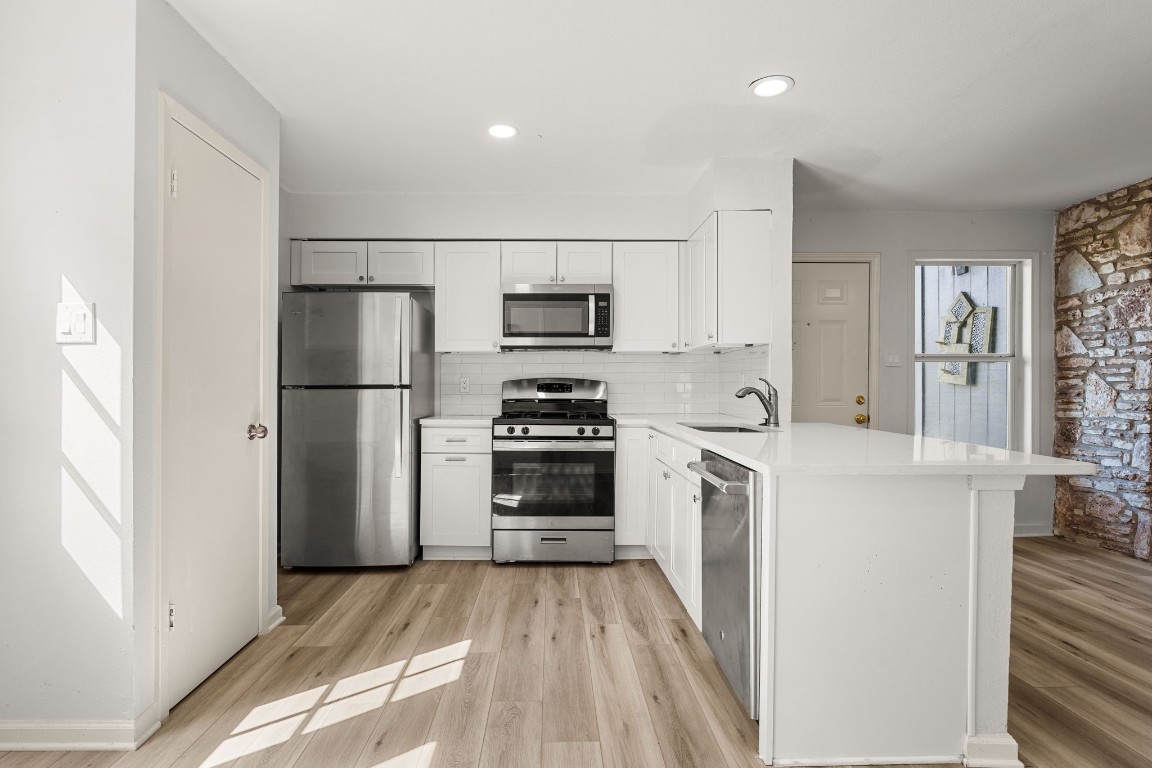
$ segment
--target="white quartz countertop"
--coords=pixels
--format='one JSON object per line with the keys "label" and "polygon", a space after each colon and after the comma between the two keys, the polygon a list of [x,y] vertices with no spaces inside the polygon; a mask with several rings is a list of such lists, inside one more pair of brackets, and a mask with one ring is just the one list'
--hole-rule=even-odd
{"label": "white quartz countertop", "polygon": [[799,423],[761,433],[717,433],[700,431],[684,426],[682,422],[712,424],[726,423],[752,425],[757,422],[716,414],[690,415],[616,415],[618,427],[648,427],[703,449],[712,451],[757,471],[780,475],[1092,475],[1097,471],[1093,464],[932,438],[924,438],[870,429],[815,423]]}
{"label": "white quartz countertop", "polygon": [[471,416],[427,417],[420,419],[421,426],[432,427],[457,428],[479,428],[490,427],[492,422],[492,416],[478,416]]}

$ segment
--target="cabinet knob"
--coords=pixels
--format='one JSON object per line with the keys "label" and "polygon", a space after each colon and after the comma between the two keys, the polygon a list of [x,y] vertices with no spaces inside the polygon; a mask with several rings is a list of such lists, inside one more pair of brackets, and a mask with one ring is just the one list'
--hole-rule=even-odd
{"label": "cabinet knob", "polygon": [[712,340],[714,337],[714,335],[710,333],[706,335],[708,340]]}
{"label": "cabinet knob", "polygon": [[694,503],[698,503],[701,501],[701,497],[697,494],[693,494],[693,501]]}
{"label": "cabinet knob", "polygon": [[366,278],[362,275],[361,275],[357,277],[358,281],[364,281],[365,279]]}
{"label": "cabinet knob", "polygon": [[549,277],[549,281],[551,282],[555,282],[556,278],[553,274],[552,276]]}
{"label": "cabinet knob", "polygon": [[497,341],[493,341],[492,343],[492,347],[495,349],[498,349],[498,343]]}
{"label": "cabinet knob", "polygon": [[671,478],[670,473],[667,471],[663,471],[662,474],[663,478],[667,480]]}
{"label": "cabinet knob", "polygon": [[560,276],[559,281],[560,282],[565,282],[565,276]]}
{"label": "cabinet knob", "polygon": [[677,344],[678,343],[675,342],[671,343],[671,348],[675,349],[676,347],[677,349]]}
{"label": "cabinet knob", "polygon": [[374,282],[375,279],[374,276],[369,275],[371,276],[368,276],[368,282]]}

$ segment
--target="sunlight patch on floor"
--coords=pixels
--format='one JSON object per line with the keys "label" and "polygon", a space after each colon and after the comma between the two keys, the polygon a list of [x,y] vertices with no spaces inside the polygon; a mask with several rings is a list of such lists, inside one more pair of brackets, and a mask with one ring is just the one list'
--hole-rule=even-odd
{"label": "sunlight patch on floor", "polygon": [[430,742],[421,746],[373,766],[370,768],[430,768],[436,750],[437,742]]}
{"label": "sunlight patch on floor", "polygon": [[301,714],[294,717],[265,725],[237,736],[233,736],[221,743],[201,764],[200,768],[211,768],[286,742],[291,739],[306,718],[307,714]]}

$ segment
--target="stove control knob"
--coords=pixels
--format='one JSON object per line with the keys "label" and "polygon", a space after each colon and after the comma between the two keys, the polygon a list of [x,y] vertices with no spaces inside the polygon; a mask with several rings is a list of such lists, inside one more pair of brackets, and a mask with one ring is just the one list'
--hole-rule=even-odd
{"label": "stove control knob", "polygon": [[529,428],[526,426],[521,428],[521,433],[525,435],[529,434]]}
{"label": "stove control knob", "polygon": [[578,435],[584,435],[586,431],[584,427],[579,427],[577,430]]}
{"label": "stove control knob", "polygon": [[515,427],[511,426],[507,426],[507,433],[511,435],[515,433]]}
{"label": "stove control knob", "polygon": [[595,435],[599,435],[600,433],[600,428],[598,427],[593,427],[592,430],[592,434]]}

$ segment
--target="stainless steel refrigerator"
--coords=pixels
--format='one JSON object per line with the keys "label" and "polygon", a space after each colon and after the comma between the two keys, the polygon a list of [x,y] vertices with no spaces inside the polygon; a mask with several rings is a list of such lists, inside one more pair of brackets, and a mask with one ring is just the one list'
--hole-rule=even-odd
{"label": "stainless steel refrigerator", "polygon": [[284,566],[409,565],[417,555],[418,420],[434,412],[434,329],[429,297],[418,293],[348,292],[285,292],[282,303],[280,495],[280,559]]}

